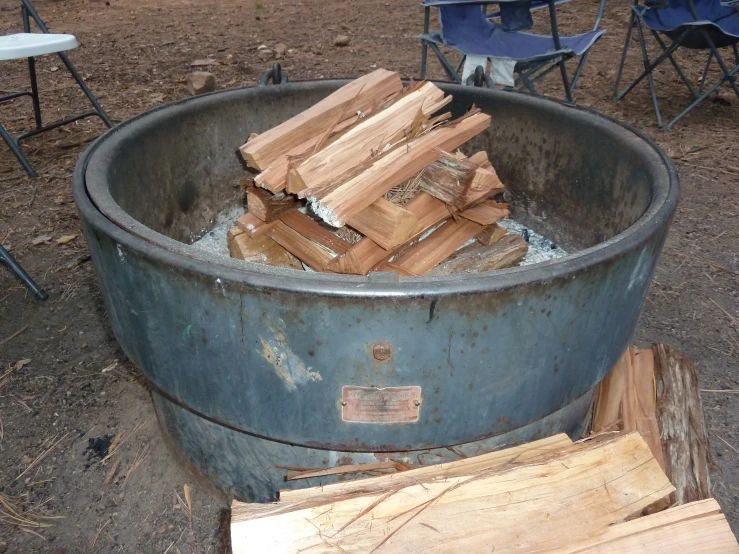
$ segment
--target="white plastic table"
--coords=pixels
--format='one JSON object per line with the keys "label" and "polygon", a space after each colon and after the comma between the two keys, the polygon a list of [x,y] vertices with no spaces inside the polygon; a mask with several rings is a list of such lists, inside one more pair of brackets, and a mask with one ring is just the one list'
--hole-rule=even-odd
{"label": "white plastic table", "polygon": [[76,48],[79,44],[73,35],[65,34],[31,33],[18,33],[16,34],[6,35],[0,36],[0,60],[12,60],[60,52]]}

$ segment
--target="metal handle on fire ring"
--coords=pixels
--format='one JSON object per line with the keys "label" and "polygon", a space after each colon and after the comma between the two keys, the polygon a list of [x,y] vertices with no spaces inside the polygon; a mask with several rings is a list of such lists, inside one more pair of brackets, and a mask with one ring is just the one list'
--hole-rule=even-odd
{"label": "metal handle on fire ring", "polygon": [[482,87],[484,84],[488,88],[493,88],[494,84],[490,76],[485,74],[484,70],[482,66],[478,65],[475,69],[473,74],[469,75],[465,82],[467,86],[473,85],[476,87]]}
{"label": "metal handle on fire ring", "polygon": [[279,63],[274,63],[272,69],[264,73],[260,79],[259,86],[265,86],[270,84],[270,82],[275,85],[279,84],[283,84],[288,82],[288,78],[287,74],[282,72],[281,67]]}

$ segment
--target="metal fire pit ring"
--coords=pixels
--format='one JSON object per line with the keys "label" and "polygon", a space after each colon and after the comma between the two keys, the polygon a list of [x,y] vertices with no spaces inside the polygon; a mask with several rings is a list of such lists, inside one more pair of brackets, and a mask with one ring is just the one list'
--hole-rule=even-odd
{"label": "metal fire pit ring", "polygon": [[[595,387],[629,343],[679,197],[677,175],[672,163],[646,136],[605,116],[528,95],[439,84],[456,98],[450,108],[457,115],[474,103],[494,117],[492,129],[471,146],[485,149],[511,191],[514,216],[574,252],[555,261],[479,275],[399,279],[395,274],[372,274],[367,277],[320,275],[249,264],[197,250],[185,244],[200,213],[212,215],[236,196],[227,178],[243,175],[234,151],[251,132],[262,132],[312,104],[346,81],[321,81],[225,91],[188,99],[144,113],[106,133],[85,152],[75,171],[74,193],[113,331],[125,352],[151,382],[161,426],[183,455],[217,487],[242,499],[267,500],[281,487],[315,485],[331,478],[285,483],[277,465],[311,467],[401,458],[416,463],[436,463],[454,456],[449,446],[466,455],[560,431],[575,431],[587,411]],[[371,390],[421,387],[415,421],[346,421],[345,386]]]}

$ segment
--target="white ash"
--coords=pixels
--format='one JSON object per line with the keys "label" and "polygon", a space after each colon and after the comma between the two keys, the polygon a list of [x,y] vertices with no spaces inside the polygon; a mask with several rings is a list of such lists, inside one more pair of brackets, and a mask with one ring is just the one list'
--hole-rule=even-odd
{"label": "white ash", "polygon": [[524,236],[528,234],[529,249],[525,257],[519,265],[524,266],[543,262],[565,256],[567,252],[550,240],[514,220],[508,219],[498,221],[498,225],[507,230],[509,234],[514,233]]}
{"label": "white ash", "polygon": [[229,251],[227,235],[228,231],[236,224],[236,220],[246,212],[244,206],[236,206],[225,209],[218,213],[213,223],[213,227],[199,238],[192,242],[191,246],[217,255],[230,256]]}

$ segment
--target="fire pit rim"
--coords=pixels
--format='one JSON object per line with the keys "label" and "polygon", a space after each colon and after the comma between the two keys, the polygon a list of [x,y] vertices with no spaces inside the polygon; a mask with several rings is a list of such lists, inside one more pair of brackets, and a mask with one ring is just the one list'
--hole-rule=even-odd
{"label": "fire pit rim", "polygon": [[[673,216],[679,199],[679,180],[674,164],[652,139],[630,125],[591,109],[567,105],[557,100],[508,91],[477,89],[476,94],[493,97],[516,94],[523,103],[543,104],[552,110],[567,110],[597,126],[605,126],[609,131],[622,133],[625,139],[640,139],[646,148],[639,153],[654,158],[654,169],[665,174],[655,174],[652,199],[646,211],[637,221],[622,232],[603,242],[557,259],[532,265],[476,274],[400,278],[396,273],[375,273],[368,276],[317,274],[250,263],[208,253],[154,231],[137,221],[117,205],[106,186],[103,168],[115,150],[116,142],[164,117],[170,117],[177,111],[198,103],[220,102],[226,96],[240,97],[244,94],[259,94],[269,90],[262,87],[239,87],[183,99],[148,110],[118,125],[104,134],[88,147],[78,160],[73,177],[73,191],[79,214],[96,230],[111,237],[121,246],[186,270],[211,276],[216,281],[228,281],[272,289],[357,297],[372,296],[413,296],[500,291],[528,286],[543,280],[566,279],[637,248],[662,229]],[[340,86],[347,83],[345,79],[297,81],[279,86],[281,91]],[[438,83],[447,93],[463,87],[459,85],[443,82]]]}

